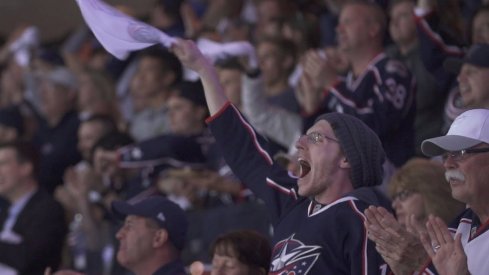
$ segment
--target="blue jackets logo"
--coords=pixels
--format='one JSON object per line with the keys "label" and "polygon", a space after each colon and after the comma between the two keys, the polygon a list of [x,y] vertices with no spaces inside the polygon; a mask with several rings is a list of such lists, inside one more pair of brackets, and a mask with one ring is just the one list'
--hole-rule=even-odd
{"label": "blue jackets logo", "polygon": [[298,240],[294,239],[294,233],[288,238],[281,241],[276,244],[272,253],[272,260],[269,274],[274,275],[290,275],[307,274],[318,258],[320,253],[321,246],[307,246]]}

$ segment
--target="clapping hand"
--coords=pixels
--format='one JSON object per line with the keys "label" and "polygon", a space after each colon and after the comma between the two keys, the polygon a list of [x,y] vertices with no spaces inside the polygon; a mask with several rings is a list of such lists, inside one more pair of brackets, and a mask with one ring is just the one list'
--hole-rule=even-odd
{"label": "clapping hand", "polygon": [[454,240],[446,225],[441,218],[430,215],[426,224],[426,232],[421,232],[420,237],[425,250],[431,258],[433,263],[439,274],[449,275],[462,274],[469,274],[467,263],[467,258],[462,246],[460,233],[457,233]]}
{"label": "clapping hand", "polygon": [[419,268],[427,258],[426,254],[419,251],[423,251],[421,243],[417,236],[404,228],[394,217],[394,216],[385,209],[381,207],[370,206],[365,212],[367,219],[365,226],[368,230],[368,238],[376,243],[376,249],[386,262],[394,273],[398,275],[403,274],[411,274]]}

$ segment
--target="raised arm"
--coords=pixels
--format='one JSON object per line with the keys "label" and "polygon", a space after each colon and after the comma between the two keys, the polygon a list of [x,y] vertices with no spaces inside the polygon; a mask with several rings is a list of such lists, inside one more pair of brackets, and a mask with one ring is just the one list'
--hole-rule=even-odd
{"label": "raised arm", "polygon": [[297,198],[295,188],[297,187],[295,178],[289,177],[286,170],[280,168],[274,161],[268,151],[268,141],[259,135],[235,107],[228,102],[213,66],[202,54],[192,41],[179,40],[173,45],[172,50],[186,67],[195,71],[199,74],[203,84],[206,98],[211,117],[206,120],[227,163],[240,180],[267,204],[272,217],[278,218],[288,203],[293,203]]}
{"label": "raised arm", "polygon": [[171,50],[180,60],[184,66],[198,73],[201,79],[204,89],[206,99],[210,114],[213,115],[223,108],[228,100],[225,95],[223,88],[219,81],[216,70],[210,61],[202,54],[193,41],[189,40],[184,40],[178,39],[172,46]]}

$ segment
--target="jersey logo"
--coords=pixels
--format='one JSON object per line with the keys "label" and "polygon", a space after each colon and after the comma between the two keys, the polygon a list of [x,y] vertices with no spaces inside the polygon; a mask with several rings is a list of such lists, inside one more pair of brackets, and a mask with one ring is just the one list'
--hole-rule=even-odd
{"label": "jersey logo", "polygon": [[290,237],[277,243],[273,249],[271,267],[269,273],[271,275],[290,275],[307,274],[318,258],[320,253],[321,246],[308,246],[293,238],[295,234],[292,234]]}
{"label": "jersey logo", "polygon": [[403,77],[407,77],[408,75],[408,71],[405,65],[401,62],[400,61],[391,59],[386,63],[385,68],[386,72],[390,73],[391,74],[397,74]]}

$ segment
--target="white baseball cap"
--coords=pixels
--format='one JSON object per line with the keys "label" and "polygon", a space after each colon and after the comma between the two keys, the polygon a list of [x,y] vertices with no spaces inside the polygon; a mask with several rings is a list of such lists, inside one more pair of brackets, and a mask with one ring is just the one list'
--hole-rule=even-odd
{"label": "white baseball cap", "polygon": [[49,81],[58,85],[59,85],[72,89],[77,90],[78,86],[78,82],[76,76],[67,68],[63,66],[58,66],[60,67],[57,67],[51,71],[43,75],[41,75],[41,79]]}
{"label": "white baseball cap", "polygon": [[421,148],[423,153],[428,156],[435,156],[440,155],[448,151],[451,152],[458,151],[470,148],[482,143],[489,143],[489,109],[471,109],[459,115],[452,124],[447,134],[444,136],[428,139],[422,142]]}

